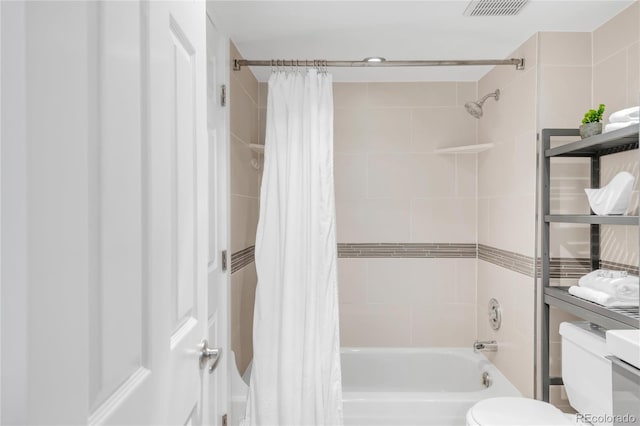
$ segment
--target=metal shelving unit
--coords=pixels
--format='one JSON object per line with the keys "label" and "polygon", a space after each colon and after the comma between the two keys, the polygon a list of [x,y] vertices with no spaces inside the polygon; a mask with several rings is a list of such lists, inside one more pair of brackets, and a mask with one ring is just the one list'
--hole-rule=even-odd
{"label": "metal shelving unit", "polygon": [[555,157],[583,157],[590,158],[591,174],[591,188],[600,187],[600,160],[602,156],[632,150],[638,148],[638,126],[630,126],[625,128],[569,143],[551,149],[551,137],[579,137],[579,129],[544,129],[541,134],[543,147],[541,162],[542,184],[542,212],[544,220],[542,226],[542,281],[543,285],[542,324],[542,399],[549,402],[549,386],[562,384],[562,378],[549,377],[549,313],[552,306],[570,313],[607,329],[640,328],[640,318],[637,308],[607,308],[573,296],[569,294],[566,287],[550,287],[550,233],[551,223],[568,223],[590,225],[590,262],[592,270],[600,268],[600,225],[640,226],[640,216],[559,215],[550,213],[550,181],[551,159]]}

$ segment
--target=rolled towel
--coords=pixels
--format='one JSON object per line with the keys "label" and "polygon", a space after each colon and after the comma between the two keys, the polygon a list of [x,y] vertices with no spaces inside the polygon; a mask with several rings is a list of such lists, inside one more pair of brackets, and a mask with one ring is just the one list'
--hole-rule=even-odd
{"label": "rolled towel", "polygon": [[606,124],[602,132],[604,133],[616,130],[633,125],[637,126],[640,122],[640,121],[630,121],[626,122],[617,122]]}
{"label": "rolled towel", "polygon": [[568,290],[569,293],[575,296],[595,303],[607,307],[621,307],[638,306],[639,302],[636,298],[635,302],[629,301],[622,301],[615,298],[615,297],[603,292],[589,288],[576,286],[571,286]]}
{"label": "rolled towel", "polygon": [[623,302],[629,302],[637,304],[640,297],[640,280],[638,276],[628,275],[622,271],[596,270],[584,276],[579,279],[578,284],[581,287],[596,290],[607,294]]}
{"label": "rolled towel", "polygon": [[622,122],[637,121],[640,119],[640,107],[637,106],[629,108],[623,109],[615,112],[610,115],[609,120],[610,123]]}

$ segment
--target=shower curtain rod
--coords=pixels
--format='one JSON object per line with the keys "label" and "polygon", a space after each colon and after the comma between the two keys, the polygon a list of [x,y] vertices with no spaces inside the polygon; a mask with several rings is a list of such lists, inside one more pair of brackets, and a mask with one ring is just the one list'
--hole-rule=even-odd
{"label": "shower curtain rod", "polygon": [[511,59],[497,60],[490,59],[488,60],[394,60],[370,61],[366,60],[352,61],[310,60],[256,60],[234,59],[234,70],[239,71],[244,66],[301,67],[401,67],[450,66],[470,66],[503,65],[511,65],[515,66],[517,70],[524,70],[524,58],[509,58]]}

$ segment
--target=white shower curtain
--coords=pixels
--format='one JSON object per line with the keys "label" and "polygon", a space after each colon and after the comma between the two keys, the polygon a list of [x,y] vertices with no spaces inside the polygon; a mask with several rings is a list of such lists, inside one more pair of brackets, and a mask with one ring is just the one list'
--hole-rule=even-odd
{"label": "white shower curtain", "polygon": [[244,426],[342,425],[342,402],[336,266],[335,212],[333,170],[333,107],[331,75],[314,70],[272,73],[269,83],[264,167],[260,201],[260,212],[255,251],[258,280],[255,302],[253,346],[254,354]]}

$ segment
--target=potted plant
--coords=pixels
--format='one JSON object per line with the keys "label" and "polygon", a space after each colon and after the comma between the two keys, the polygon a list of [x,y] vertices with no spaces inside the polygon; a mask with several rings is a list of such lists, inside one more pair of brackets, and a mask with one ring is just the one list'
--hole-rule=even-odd
{"label": "potted plant", "polygon": [[583,124],[580,127],[580,135],[582,139],[602,133],[602,124],[601,122],[605,108],[605,104],[600,104],[597,110],[591,109],[586,112],[582,121]]}

